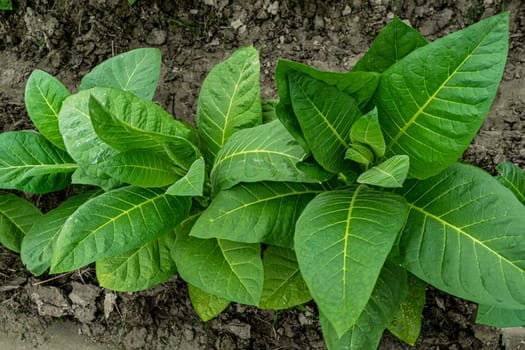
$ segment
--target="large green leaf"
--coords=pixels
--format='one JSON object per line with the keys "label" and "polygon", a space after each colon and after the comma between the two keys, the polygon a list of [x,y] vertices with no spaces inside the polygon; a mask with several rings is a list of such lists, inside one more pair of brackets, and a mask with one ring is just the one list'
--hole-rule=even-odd
{"label": "large green leaf", "polygon": [[517,310],[498,308],[498,307],[483,305],[479,305],[477,312],[476,323],[483,324],[491,326],[500,328],[515,327],[520,327],[525,326],[525,309]]}
{"label": "large green leaf", "polygon": [[199,134],[204,147],[203,150],[207,164],[213,164],[213,161],[219,150],[233,133],[239,130],[261,124],[262,118],[259,80],[260,72],[260,64],[257,50],[250,46],[235,51],[230,58],[216,65],[207,76],[202,85],[198,102],[198,109],[196,119]]}
{"label": "large green leaf", "polygon": [[308,202],[324,189],[319,185],[295,183],[260,182],[258,183],[241,183],[230,189],[219,192],[210,205],[198,219],[191,232],[191,236],[202,238],[218,238],[247,243],[265,243],[285,247],[292,247],[296,220]]}
{"label": "large green leaf", "polygon": [[301,163],[307,155],[303,149],[291,136],[281,123],[277,120],[266,124],[240,131],[233,135],[219,152],[210,175],[211,182],[215,190],[230,188],[236,184],[242,182],[276,181],[289,182],[305,182],[314,183],[321,182],[331,177],[330,173],[323,171],[320,167],[306,163]]}
{"label": "large green leaf", "polygon": [[409,215],[399,242],[402,264],[411,272],[423,280],[451,294],[480,303],[505,308],[525,308],[525,208],[510,191],[499,184],[497,180],[482,170],[473,166],[457,163],[442,173],[426,180],[407,182],[401,191],[408,201]]}
{"label": "large green leaf", "polygon": [[123,53],[108,59],[98,65],[83,77],[79,90],[84,90],[96,87],[108,87],[128,91],[139,97],[146,99],[152,99],[156,89],[160,77],[161,59],[161,55],[159,50],[154,48],[140,48]]}
{"label": "large green leaf", "polygon": [[525,204],[525,172],[521,168],[514,164],[509,162],[505,162],[498,165],[496,168],[501,175],[497,177],[498,181],[503,185],[511,190],[520,201]]}
{"label": "large green leaf", "polygon": [[320,309],[320,320],[326,345],[329,350],[349,349],[348,350],[376,349],[381,339],[384,329],[389,325],[399,308],[399,306],[406,297],[408,290],[406,271],[394,264],[387,262],[383,267],[375,285],[369,300],[356,321],[351,326],[348,331],[341,335],[337,332],[335,327],[326,316],[322,309]]}
{"label": "large green leaf", "polygon": [[121,182],[101,172],[101,170],[97,175],[89,173],[84,167],[79,167],[73,173],[71,179],[72,184],[78,184],[96,186],[108,191],[122,185]]}
{"label": "large green leaf", "polygon": [[162,189],[152,189],[129,186],[104,193],[80,206],[66,221],[55,243],[50,272],[55,273],[74,270],[92,262],[108,257],[123,254],[148,242],[155,240],[172,229],[188,215],[191,201],[187,198],[166,195]]}
{"label": "large green leaf", "polygon": [[222,298],[206,292],[201,289],[190,284],[188,284],[188,290],[192,305],[196,312],[202,320],[206,322],[214,318],[220,314],[230,304],[229,300]]}
{"label": "large green leaf", "polygon": [[405,154],[410,155],[410,176],[421,179],[436,175],[458,159],[478,131],[491,105],[504,69],[508,48],[508,12],[484,20],[460,31],[456,32],[418,49],[395,64],[383,73],[374,101],[379,111],[379,118],[385,135],[386,147],[386,155]]}
{"label": "large green leaf", "polygon": [[93,95],[89,98],[88,107],[88,112],[96,134],[106,143],[116,150],[123,151],[138,149],[146,149],[157,152],[164,152],[164,143],[169,142],[179,144],[181,138],[191,143],[193,139],[193,132],[190,126],[180,121],[175,120],[172,116],[159,106],[152,102],[137,97],[130,93],[108,88],[95,88],[88,91]]}
{"label": "large green leaf", "polygon": [[259,307],[263,309],[271,309],[276,310],[285,309],[308,302],[311,298],[308,288],[302,277],[295,254],[291,249],[270,246],[265,250],[263,259],[264,271],[264,284],[263,291]]}
{"label": "large green leaf", "polygon": [[369,300],[384,263],[406,218],[407,208],[405,201],[401,196],[392,193],[376,191],[363,184],[346,190],[331,191],[320,194],[307,205],[296,224],[295,247],[298,261],[304,278],[314,299],[339,335],[343,335],[356,322]]}
{"label": "large green leaf", "polygon": [[177,196],[202,196],[204,191],[204,183],[206,179],[206,172],[204,160],[201,156],[193,163],[186,174],[169,187],[166,191],[167,194]]}
{"label": "large green leaf", "polygon": [[22,240],[33,225],[42,215],[39,209],[26,200],[11,194],[0,194],[0,243],[9,249],[16,252],[20,252]]}
{"label": "large green leaf", "polygon": [[195,221],[196,215],[177,228],[177,238],[173,255],[180,275],[184,280],[206,292],[224,299],[250,305],[258,305],[262,293],[264,273],[261,257],[261,248],[259,244],[250,244],[217,239],[201,239],[188,236],[191,228]]}
{"label": "large green leaf", "polygon": [[422,313],[426,300],[426,283],[409,273],[408,278],[408,294],[401,304],[399,309],[396,313],[392,322],[388,327],[388,330],[399,339],[413,346],[417,340],[421,331],[422,317]]}
{"label": "large green leaf", "polygon": [[387,69],[392,65],[416,49],[427,44],[426,39],[414,29],[406,24],[396,16],[378,34],[368,51],[356,64],[352,70],[353,72],[360,71],[368,71],[381,73]]}
{"label": "large green leaf", "polygon": [[65,151],[65,146],[59,130],[58,121],[58,116],[64,99],[70,95],[69,91],[65,88],[63,84],[51,75],[41,70],[36,70],[31,73],[26,85],[24,98],[27,111],[33,123],[44,136],[55,145]]}
{"label": "large green leaf", "polygon": [[299,124],[292,107],[289,83],[289,74],[293,72],[298,72],[306,74],[314,79],[335,87],[354,98],[363,112],[367,104],[372,97],[379,81],[380,75],[376,73],[366,72],[349,72],[345,73],[321,71],[309,66],[296,62],[285,60],[278,60],[275,77],[280,99],[276,109],[277,116],[283,124],[300,145],[307,151],[309,150],[302,131]]}
{"label": "large green leaf", "polygon": [[140,291],[161,283],[165,281],[175,274],[177,269],[175,263],[171,257],[171,251],[175,243],[175,233],[171,231],[159,238],[144,244],[127,252],[96,261],[96,271],[97,279],[102,287],[116,291],[129,292]]}
{"label": "large green leaf", "polygon": [[101,191],[92,191],[86,193],[71,197],[56,208],[48,212],[41,218],[34,221],[34,224],[25,236],[22,242],[20,254],[23,262],[28,270],[33,274],[38,276],[44,273],[50,266],[53,250],[53,245],[65,222],[71,214],[72,214],[84,203],[88,200],[102,193]]}
{"label": "large green leaf", "polygon": [[153,153],[146,150],[130,150],[116,155],[101,163],[100,167],[102,171],[121,182],[143,187],[163,187],[171,184],[180,179],[184,172],[173,165],[168,157]]}
{"label": "large green leaf", "polygon": [[70,173],[76,170],[78,167],[68,155],[68,154],[55,146],[40,134],[29,131],[15,131],[11,132],[5,132],[0,134],[0,175],[0,187],[6,189],[15,189],[32,193],[44,193],[61,190],[67,186],[70,182]]}
{"label": "large green leaf", "polygon": [[341,172],[350,167],[350,162],[344,159],[345,151],[350,147],[347,138],[353,123],[362,115],[354,98],[323,82],[315,79],[304,73],[292,72],[288,76],[291,101],[293,109],[298,121],[305,139],[316,161],[324,168],[334,173]]}

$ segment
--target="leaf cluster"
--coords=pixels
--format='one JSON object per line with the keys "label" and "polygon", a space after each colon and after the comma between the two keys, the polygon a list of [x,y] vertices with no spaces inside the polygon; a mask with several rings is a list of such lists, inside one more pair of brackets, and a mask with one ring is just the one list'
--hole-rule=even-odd
{"label": "leaf cluster", "polygon": [[508,162],[497,167],[502,175],[496,178],[476,167],[458,162],[487,115],[503,73],[508,49],[508,13],[497,15],[430,43],[397,17],[381,31],[369,50],[351,71],[342,73],[321,71],[296,62],[279,60],[276,71],[279,100],[260,99],[260,61],[254,47],[241,48],[211,70],[201,86],[195,127],[175,119],[152,101],[160,73],[160,55],[157,49],[137,49],[106,60],[86,75],[74,95],[46,72],[34,71],[26,85],[26,108],[39,132],[24,131],[0,133],[0,187],[43,194],[69,187],[77,194],[46,214],[12,193],[0,195],[0,243],[20,253],[28,269],[35,274],[68,272],[95,262],[98,281],[103,287],[120,291],[136,291],[161,283],[177,272],[188,283],[191,301],[202,320],[214,318],[232,301],[269,309],[286,309],[312,300],[316,302],[327,346],[331,349],[375,349],[385,328],[410,345],[418,338],[426,284],[480,304],[478,322],[499,326],[520,325],[525,318],[525,172]]}

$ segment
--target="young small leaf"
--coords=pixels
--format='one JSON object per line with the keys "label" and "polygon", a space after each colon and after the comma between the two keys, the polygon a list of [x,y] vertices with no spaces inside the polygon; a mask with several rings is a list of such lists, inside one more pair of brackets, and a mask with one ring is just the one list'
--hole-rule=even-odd
{"label": "young small leaf", "polygon": [[15,131],[13,132],[5,132],[0,134],[0,148],[2,151],[0,154],[0,187],[6,189],[15,189],[32,193],[46,193],[63,189],[70,183],[70,173],[76,170],[78,166],[73,161],[68,154],[55,146],[41,135],[30,131]]}
{"label": "young small leaf", "polygon": [[127,252],[96,261],[96,271],[97,279],[102,287],[116,291],[129,292],[140,291],[161,283],[165,281],[175,274],[177,270],[175,263],[171,257],[171,251],[175,243],[175,233],[171,231],[157,239],[153,240]]}
{"label": "young small leaf", "polygon": [[263,267],[261,259],[261,248],[259,244],[249,244],[224,240],[210,239],[200,239],[189,236],[189,232],[196,218],[196,216],[185,221],[176,230],[177,238],[173,255],[180,275],[184,280],[208,293],[215,295],[224,299],[251,305],[258,305],[261,297],[263,285]]}
{"label": "young small leaf", "polygon": [[210,205],[202,214],[193,227],[191,236],[202,238],[218,238],[247,243],[265,243],[285,247],[292,247],[295,222],[306,205],[316,195],[324,190],[322,186],[310,184],[270,182],[261,182],[259,183],[241,183],[230,189],[219,192]]}
{"label": "young small leaf", "polygon": [[364,172],[358,177],[357,182],[376,186],[390,188],[398,188],[402,187],[408,173],[409,167],[409,157],[405,155],[396,155],[373,167]]}
{"label": "young small leaf", "polygon": [[188,198],[168,196],[160,189],[152,189],[129,186],[104,193],[80,206],[66,221],[55,243],[51,266],[51,273],[57,273],[74,270],[93,262],[108,257],[125,253],[157,238],[171,230],[188,215],[191,203]]}
{"label": "young small leaf", "polygon": [[348,148],[345,154],[345,159],[349,159],[354,161],[360,164],[366,165],[367,166],[373,162],[375,158],[373,153],[368,146],[357,143],[355,144],[351,144],[349,150]]}
{"label": "young small leaf", "polygon": [[307,155],[301,146],[296,142],[278,120],[266,124],[240,131],[233,135],[219,152],[210,175],[210,179],[215,190],[231,188],[238,183],[245,182],[272,181],[317,183],[329,179],[332,175],[318,166],[301,163]]}
{"label": "young small leaf", "polygon": [[378,109],[380,122],[385,136],[387,157],[398,154],[407,154],[410,158],[410,177],[422,179],[438,174],[458,159],[476,134],[487,114],[494,98],[504,69],[508,50],[508,12],[483,20],[465,29],[446,36],[420,48],[395,64],[382,74],[381,80],[374,98],[374,102]]}
{"label": "young small leaf", "polygon": [[381,73],[410,53],[418,48],[427,45],[426,39],[414,29],[406,24],[396,16],[393,20],[388,23],[378,34],[368,51],[356,64],[351,72],[364,71],[376,72]]}
{"label": "young small leaf", "polygon": [[422,320],[422,312],[426,301],[425,294],[426,283],[409,273],[408,278],[408,293],[405,299],[401,304],[392,321],[388,327],[388,330],[399,339],[412,346],[414,345],[418,338],[420,333]]}
{"label": "young small leaf", "polygon": [[151,100],[154,95],[160,77],[161,57],[160,50],[153,48],[140,48],[123,53],[106,60],[94,68],[87,74],[83,78],[78,90],[86,90],[95,87],[105,87],[128,91],[139,97],[146,99]]}
{"label": "young small leaf", "polygon": [[373,110],[359,118],[352,126],[350,132],[350,141],[354,144],[358,143],[361,144],[366,145],[372,149],[376,157],[379,158],[383,157],[385,150],[385,143],[379,122],[377,112],[377,108],[374,108]]}
{"label": "young small leaf", "polygon": [[262,120],[259,79],[260,73],[260,64],[257,50],[250,46],[236,50],[231,57],[215,66],[203,82],[198,102],[198,109],[196,119],[199,134],[204,147],[203,151],[207,164],[212,164],[219,150],[236,131],[261,124]]}
{"label": "young small leaf", "polygon": [[231,301],[206,292],[199,288],[192,285],[193,284],[188,284],[188,290],[192,305],[196,312],[203,321],[206,322],[214,318],[227,308]]}
{"label": "young small leaf", "polygon": [[501,175],[497,177],[498,181],[504,186],[510,189],[520,201],[525,204],[525,172],[521,168],[514,164],[509,162],[499,164],[496,168],[500,173]]}
{"label": "young small leaf", "polygon": [[0,194],[0,243],[10,250],[19,253],[21,248],[21,244],[24,237],[34,224],[42,215],[39,209],[29,202],[12,194]]}
{"label": "young small leaf", "polygon": [[34,224],[24,237],[22,242],[20,254],[23,262],[31,273],[38,276],[44,273],[50,266],[52,255],[53,245],[64,224],[68,217],[76,211],[80,205],[102,193],[101,191],[93,191],[71,197],[64,202],[58,207],[48,212],[42,217],[34,222]]}
{"label": "young small leaf", "polygon": [[152,153],[147,150],[132,150],[117,154],[100,164],[100,169],[111,177],[120,181],[120,182],[143,187],[163,187],[171,184],[181,178],[183,171],[177,168],[173,165],[168,157],[158,154]]}
{"label": "young small leaf", "polygon": [[448,293],[479,303],[510,309],[520,309],[525,305],[525,263],[523,259],[525,252],[525,207],[510,191],[503,187],[489,174],[473,166],[457,163],[440,174],[426,180],[407,182],[400,193],[406,197],[410,209],[408,218],[399,239],[399,247],[404,267],[421,279]]}
{"label": "young small leaf", "polygon": [[515,327],[521,327],[525,325],[525,309],[506,309],[500,308],[493,306],[482,305],[478,305],[476,321],[477,324],[482,324],[500,328]]}
{"label": "young small leaf", "polygon": [[408,290],[406,271],[398,266],[387,261],[383,267],[375,285],[372,293],[367,303],[355,322],[351,326],[344,334],[340,334],[331,322],[326,316],[322,309],[320,309],[320,320],[324,338],[327,346],[329,350],[350,349],[348,350],[376,349],[381,339],[384,329],[389,325],[398,309],[400,304],[406,297]]}
{"label": "young small leaf", "polygon": [[39,70],[35,70],[31,74],[27,82],[25,90],[25,105],[30,118],[41,134],[58,147],[65,151],[64,142],[59,130],[58,121],[58,116],[64,99],[68,97],[70,93],[61,82],[46,72]]}
{"label": "young small leaf", "polygon": [[202,196],[204,189],[204,183],[206,179],[206,176],[204,159],[201,157],[194,162],[191,166],[186,175],[182,177],[169,187],[166,191],[167,194],[175,196]]}
{"label": "young small leaf", "polygon": [[302,277],[295,254],[291,249],[269,246],[264,253],[263,264],[265,273],[264,276],[264,284],[263,291],[259,307],[262,309],[269,309],[276,310],[285,309],[308,302],[311,298],[308,288]]}
{"label": "young small leaf", "polygon": [[340,336],[347,332],[357,321],[367,304],[381,270],[405,221],[407,212],[406,201],[400,196],[392,193],[380,192],[363,185],[358,185],[346,190],[331,191],[320,194],[307,205],[296,224],[295,241],[295,249],[301,271],[315,301]]}
{"label": "young small leaf", "polygon": [[321,81],[314,79],[304,73],[292,72],[288,74],[291,103],[305,139],[316,161],[324,168],[333,173],[340,173],[349,167],[350,163],[344,159],[344,154],[349,145],[346,138],[353,124],[361,115],[360,111],[356,102],[352,97]]}

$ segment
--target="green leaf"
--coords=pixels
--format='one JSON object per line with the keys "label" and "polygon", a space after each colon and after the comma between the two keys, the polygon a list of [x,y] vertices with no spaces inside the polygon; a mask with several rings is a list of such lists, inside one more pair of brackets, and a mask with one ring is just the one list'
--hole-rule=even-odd
{"label": "green leaf", "polygon": [[24,237],[21,247],[21,258],[26,267],[33,275],[38,276],[43,274],[50,266],[53,250],[54,243],[64,224],[68,217],[72,214],[84,203],[102,193],[101,191],[92,191],[86,193],[74,196],[69,198],[58,207],[48,212],[42,217],[34,221],[34,225],[29,230]]}
{"label": "green leaf", "polygon": [[186,175],[181,178],[167,189],[166,192],[167,194],[175,196],[202,196],[204,189],[204,184],[206,177],[205,166],[204,159],[201,157],[194,162],[191,166]]}
{"label": "green leaf", "polygon": [[78,90],[86,90],[95,87],[105,87],[118,89],[130,92],[139,97],[151,100],[153,97],[160,77],[161,59],[161,55],[159,50],[154,48],[140,48],[123,53],[106,60],[94,68],[87,74],[83,78]]}
{"label": "green leaf", "polygon": [[11,0],[0,0],[0,10],[12,10],[12,4]]}
{"label": "green leaf", "polygon": [[214,67],[203,82],[199,96],[196,120],[202,143],[206,162],[212,164],[215,157],[220,149],[232,134],[239,130],[261,124],[262,120],[259,79],[260,73],[260,64],[257,50],[250,46],[239,49],[233,53],[229,59],[220,63]]}
{"label": "green leaf", "polygon": [[357,319],[351,326],[348,331],[341,335],[337,332],[335,327],[326,316],[322,309],[320,309],[320,320],[324,338],[328,349],[332,350],[347,349],[351,350],[372,349],[376,349],[381,339],[384,329],[389,325],[397,311],[401,302],[403,301],[407,294],[408,290],[406,271],[396,265],[387,262],[383,267],[375,285],[369,300]]}
{"label": "green leaf", "polygon": [[401,263],[411,272],[421,279],[446,292],[474,302],[506,308],[523,308],[525,304],[525,259],[525,208],[510,191],[500,185],[497,180],[480,169],[469,165],[456,163],[440,174],[427,180],[406,182],[404,189],[400,191],[407,199],[409,207],[409,215],[399,239],[399,247],[402,259]]}
{"label": "green leaf", "polygon": [[70,183],[70,173],[74,171],[77,167],[67,153],[58,148],[41,135],[30,131],[15,131],[13,132],[5,132],[0,134],[0,148],[2,151],[0,154],[0,187],[6,189],[15,189],[32,193],[46,193],[63,189]]}
{"label": "green leaf", "polygon": [[152,102],[137,97],[132,94],[118,90],[105,88],[95,88],[88,91],[93,95],[89,98],[88,107],[88,112],[96,134],[106,143],[116,150],[123,151],[138,149],[147,149],[153,152],[164,153],[164,142],[180,143],[179,139],[192,140],[194,135],[190,126],[180,121],[174,120],[172,116],[159,106]]}
{"label": "green leaf", "polygon": [[324,168],[331,172],[336,173],[342,172],[349,167],[350,163],[344,159],[345,150],[349,148],[346,137],[350,131],[352,124],[359,118],[361,114],[356,102],[352,97],[321,81],[314,79],[303,73],[292,72],[288,74],[291,103],[305,139],[316,161]]}
{"label": "green leaf", "polygon": [[463,30],[451,34],[420,48],[395,64],[383,73],[374,101],[378,109],[380,122],[385,136],[387,157],[398,154],[410,155],[410,177],[422,179],[438,174],[459,158],[475,136],[490,108],[504,70],[508,49],[508,12],[479,22]]}
{"label": "green leaf", "polygon": [[352,70],[353,72],[360,71],[368,71],[381,73],[410,53],[418,48],[427,45],[426,39],[414,29],[406,24],[396,16],[378,34],[368,51],[356,64]]}
{"label": "green leaf", "polygon": [[191,236],[202,238],[218,238],[247,243],[265,243],[285,247],[292,247],[296,220],[308,202],[325,189],[321,186],[297,183],[261,182],[259,183],[241,183],[230,189],[219,192],[210,205],[198,219],[191,232]]}
{"label": "green leaf", "polygon": [[509,162],[505,162],[498,165],[496,168],[501,175],[497,177],[498,181],[504,186],[510,189],[514,194],[521,202],[525,204],[525,172],[521,168],[514,164]]}
{"label": "green leaf", "polygon": [[350,134],[350,140],[352,144],[362,144],[371,148],[377,158],[383,157],[386,146],[379,122],[377,112],[377,108],[374,108],[373,110],[359,118],[351,127]]}
{"label": "green leaf", "polygon": [[183,138],[175,138],[170,140],[164,144],[164,150],[168,155],[173,162],[179,167],[185,170],[189,170],[194,163],[202,156],[198,148],[191,142]]}
{"label": "green leaf", "polygon": [[71,184],[78,184],[96,186],[101,188],[105,191],[108,191],[117,187],[121,185],[121,182],[117,180],[110,177],[104,173],[100,173],[96,176],[91,174],[83,167],[79,167],[73,172],[71,180]]}
{"label": "green leaf", "polygon": [[181,277],[187,282],[209,293],[225,299],[249,305],[258,305],[262,293],[264,272],[261,257],[261,249],[259,244],[249,244],[217,239],[201,239],[188,236],[191,228],[195,221],[196,216],[184,222],[176,231],[177,237],[175,246],[174,257]]}
{"label": "green leaf", "polygon": [[477,324],[482,324],[500,328],[515,327],[521,327],[525,325],[525,309],[518,310],[506,309],[495,307],[496,306],[479,305],[478,307],[476,321]]}
{"label": "green leaf", "polygon": [[358,185],[346,190],[331,191],[320,194],[307,205],[296,224],[295,247],[298,261],[304,278],[316,303],[340,336],[348,331],[357,320],[368,302],[379,274],[386,259],[406,218],[407,207],[404,199],[398,195],[386,192],[380,192],[363,185]]}
{"label": "green leaf", "polygon": [[152,241],[146,243],[138,247],[127,252],[96,261],[96,271],[97,279],[102,287],[116,291],[129,292],[140,291],[161,283],[165,281],[175,274],[177,270],[175,263],[172,259],[170,253],[174,246],[175,242],[175,233],[172,231]]}
{"label": "green leaf", "polygon": [[396,313],[393,320],[388,327],[388,330],[399,339],[412,346],[414,345],[418,338],[421,330],[422,313],[426,300],[425,292],[426,284],[415,276],[408,274],[408,293],[405,299],[401,304],[399,309]]}
{"label": "green leaf", "polygon": [[355,144],[351,144],[349,149],[347,149],[345,155],[345,159],[349,159],[354,161],[360,164],[366,165],[367,166],[374,161],[374,155],[368,146],[357,143]]}
{"label": "green leaf", "polygon": [[101,163],[100,167],[102,171],[121,182],[143,187],[163,187],[171,184],[181,178],[183,172],[172,164],[169,158],[158,154],[152,153],[147,150],[133,150],[120,153]]}
{"label": "green leaf", "polygon": [[10,250],[19,253],[22,241],[24,237],[33,225],[42,215],[39,209],[29,202],[12,194],[0,194],[0,243]]}
{"label": "green leaf", "polygon": [[27,82],[25,90],[25,105],[28,113],[33,123],[37,127],[41,134],[58,147],[65,150],[65,146],[59,130],[58,121],[58,116],[64,99],[68,97],[70,93],[61,82],[46,72],[39,70],[35,70],[31,74]]}
{"label": "green leaf", "polygon": [[278,99],[263,99],[262,101],[261,99],[262,114],[262,118],[263,124],[268,123],[270,122],[278,119],[276,112],[276,106],[278,105],[279,101]]}
{"label": "green leaf", "polygon": [[333,175],[318,167],[305,163],[301,163],[307,155],[302,148],[291,136],[278,120],[252,128],[242,130],[233,135],[219,152],[215,161],[210,177],[214,189],[228,189],[241,182],[252,182],[269,181],[318,183],[328,179]]}
{"label": "green leaf", "polygon": [[265,250],[263,259],[264,271],[264,286],[259,308],[276,310],[285,309],[308,302],[311,298],[308,288],[302,277],[295,254],[292,249],[270,246]]}
{"label": "green leaf", "polygon": [[151,189],[129,186],[104,193],[80,206],[66,221],[55,243],[51,266],[51,273],[57,273],[74,270],[93,262],[108,257],[125,253],[142,245],[158,238],[171,230],[189,214],[190,202],[188,198],[169,196],[163,193],[163,189]]}
{"label": "green leaf", "polygon": [[408,173],[409,167],[409,157],[406,155],[396,155],[373,167],[364,172],[358,177],[357,182],[376,186],[391,188],[398,188],[402,187]]}
{"label": "green leaf", "polygon": [[206,322],[214,318],[227,308],[231,301],[225,299],[206,292],[201,289],[190,284],[188,284],[188,289],[190,298],[194,309],[201,319]]}

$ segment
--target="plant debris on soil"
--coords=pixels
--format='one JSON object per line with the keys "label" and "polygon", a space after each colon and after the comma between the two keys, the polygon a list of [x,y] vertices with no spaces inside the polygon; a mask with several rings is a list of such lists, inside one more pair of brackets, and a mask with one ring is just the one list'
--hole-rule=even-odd
{"label": "plant debris on soil", "polygon": [[[509,160],[525,168],[525,3],[521,0],[427,0],[405,1],[375,0],[324,1],[304,0],[255,0],[251,1],[221,0],[178,1],[139,0],[131,7],[126,0],[14,0],[14,11],[0,11],[0,132],[34,128],[28,119],[23,100],[25,84],[32,70],[41,69],[57,77],[72,91],[76,90],[83,75],[104,59],[137,47],[159,47],[163,56],[161,82],[154,100],[178,118],[193,122],[200,85],[211,68],[241,46],[253,45],[260,51],[262,94],[265,98],[276,97],[273,74],[278,57],[299,61],[324,70],[348,71],[364,53],[379,30],[396,15],[410,23],[430,41],[504,10],[510,10],[510,50],[506,70],[494,105],[482,129],[463,157],[464,161],[478,165],[493,173],[496,164]],[[176,276],[159,286],[134,294],[112,292],[98,287],[92,266],[69,274],[34,278],[24,268],[18,255],[0,247],[0,349],[287,349],[325,349],[314,304],[278,313],[232,303],[218,318],[206,323],[201,321],[191,307],[185,283]],[[428,287],[422,332],[414,349],[505,349],[518,349],[521,344],[511,345],[498,329],[475,324],[476,306]],[[65,192],[51,195],[24,195],[45,211],[50,210],[66,196]],[[413,349],[385,332],[380,349]]]}

